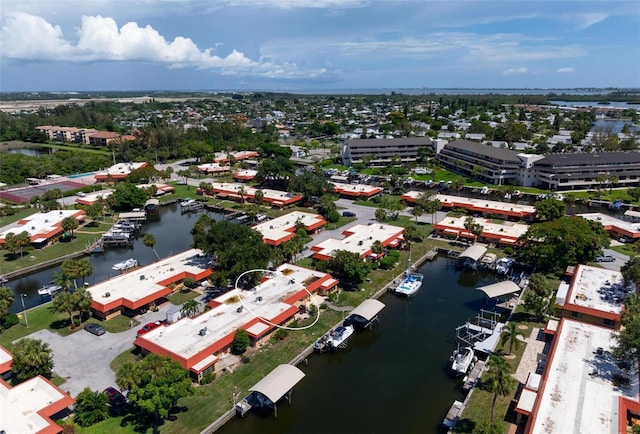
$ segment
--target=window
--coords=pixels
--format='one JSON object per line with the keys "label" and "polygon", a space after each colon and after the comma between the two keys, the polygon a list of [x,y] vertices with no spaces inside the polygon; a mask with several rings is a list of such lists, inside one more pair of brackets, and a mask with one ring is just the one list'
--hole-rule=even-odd
{"label": "window", "polygon": [[604,319],[603,322],[603,324],[607,326],[614,327],[616,323],[615,320],[608,319]]}
{"label": "window", "polygon": [[573,312],[571,313],[572,317],[577,318],[582,318],[583,316],[583,314],[579,312]]}

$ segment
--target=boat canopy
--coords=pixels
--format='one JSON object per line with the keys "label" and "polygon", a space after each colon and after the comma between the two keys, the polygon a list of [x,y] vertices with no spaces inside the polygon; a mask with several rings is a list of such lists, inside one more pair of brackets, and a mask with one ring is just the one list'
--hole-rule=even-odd
{"label": "boat canopy", "polygon": [[350,313],[350,315],[357,315],[363,317],[365,320],[370,321],[385,307],[385,304],[376,299],[367,299],[354,309]]}
{"label": "boat canopy", "polygon": [[481,245],[472,245],[460,254],[459,258],[469,258],[475,261],[477,261],[487,252],[487,248]]}
{"label": "boat canopy", "polygon": [[516,292],[521,289],[517,284],[510,280],[505,280],[497,283],[476,288],[477,290],[481,290],[485,293],[487,297],[492,298],[498,297]]}
{"label": "boat canopy", "polygon": [[285,364],[281,364],[261,380],[248,390],[254,392],[258,392],[265,396],[274,403],[275,403],[297,384],[305,375],[302,371],[293,365]]}

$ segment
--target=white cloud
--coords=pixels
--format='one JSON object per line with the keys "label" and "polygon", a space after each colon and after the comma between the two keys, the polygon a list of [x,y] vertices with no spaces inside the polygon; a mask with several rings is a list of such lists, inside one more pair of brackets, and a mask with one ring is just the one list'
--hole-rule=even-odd
{"label": "white cloud", "polygon": [[503,71],[503,75],[521,74],[529,72],[527,71],[529,70],[525,67],[521,67],[519,68],[513,68]]}
{"label": "white cloud", "polygon": [[141,27],[135,22],[128,22],[119,28],[114,19],[100,16],[83,16],[81,26],[77,31],[77,40],[75,44],[64,37],[61,27],[52,25],[41,17],[24,13],[11,13],[4,21],[0,29],[0,39],[3,49],[3,57],[7,59],[35,61],[78,62],[111,61],[126,61],[149,62],[163,64],[173,68],[192,67],[203,69],[215,69],[223,75],[240,75],[282,78],[300,78],[315,77],[324,73],[326,69],[302,70],[294,63],[285,63],[281,64],[255,61],[234,49],[225,57],[213,55],[211,48],[201,49],[189,38],[178,36],[172,41],[168,41],[156,30],[150,26]]}
{"label": "white cloud", "polygon": [[342,9],[363,7],[369,5],[371,2],[367,0],[228,0],[227,4],[230,6],[257,7],[263,7],[285,9],[303,8],[318,9]]}
{"label": "white cloud", "polygon": [[556,70],[557,73],[570,73],[574,72],[574,68],[572,67],[561,67]]}

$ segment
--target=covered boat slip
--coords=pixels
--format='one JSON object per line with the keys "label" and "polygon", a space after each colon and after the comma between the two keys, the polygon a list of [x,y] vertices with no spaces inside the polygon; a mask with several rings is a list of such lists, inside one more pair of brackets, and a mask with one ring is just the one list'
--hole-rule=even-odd
{"label": "covered boat slip", "polygon": [[483,291],[488,298],[495,298],[511,294],[521,290],[521,289],[517,284],[510,280],[505,280],[497,283],[476,288],[478,290]]}
{"label": "covered boat slip", "polygon": [[361,304],[351,311],[344,324],[352,324],[364,327],[368,326],[376,320],[379,313],[385,306],[383,303],[376,299],[366,299]]}
{"label": "covered boat slip", "polygon": [[480,260],[487,251],[487,247],[480,245],[476,244],[471,246],[461,253],[459,257],[460,259],[467,258],[471,259],[476,262]]}
{"label": "covered boat slip", "polygon": [[293,365],[285,364],[281,364],[261,380],[248,390],[252,392],[244,399],[242,403],[238,404],[236,410],[242,410],[242,414],[248,411],[247,404],[253,407],[260,407],[273,408],[277,411],[276,403],[284,396],[290,397],[293,388],[305,375],[302,371]]}

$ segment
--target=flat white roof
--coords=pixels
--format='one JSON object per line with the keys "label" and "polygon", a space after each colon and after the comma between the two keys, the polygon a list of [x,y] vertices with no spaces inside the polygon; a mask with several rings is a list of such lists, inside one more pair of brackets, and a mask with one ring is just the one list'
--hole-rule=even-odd
{"label": "flat white roof", "polygon": [[13,233],[16,235],[24,231],[28,233],[31,238],[38,236],[44,237],[53,231],[60,230],[62,221],[66,218],[75,216],[84,218],[85,214],[83,210],[55,210],[45,213],[37,213],[27,217],[12,225],[0,233],[0,239],[5,239],[8,233]]}
{"label": "flat white roof", "polygon": [[[474,223],[479,224],[483,227],[483,235],[493,235],[496,237],[514,238],[515,239],[519,238],[527,232],[529,225],[510,221],[505,221],[499,222],[494,219],[483,218],[479,217],[472,217]],[[437,224],[438,225],[456,229],[460,231],[467,231],[465,224],[467,216],[462,216],[458,217],[446,217],[440,220]]]}
{"label": "flat white roof", "polygon": [[593,221],[598,221],[605,227],[609,226],[613,229],[616,229],[628,232],[630,236],[634,237],[640,237],[640,222],[635,223],[619,219],[609,215],[601,213],[585,213],[581,214],[577,214],[577,216]]}
{"label": "flat white roof", "polygon": [[534,206],[513,203],[507,202],[503,202],[481,199],[458,196],[437,194],[436,197],[441,203],[453,203],[464,204],[475,209],[497,210],[507,213],[512,213],[516,212],[526,214],[535,214],[536,210]]}
{"label": "flat white roof", "polygon": [[532,372],[528,375],[527,381],[525,386],[530,389],[536,392],[539,388],[542,376],[539,374]]}
{"label": "flat white roof", "polygon": [[309,227],[320,222],[324,222],[323,217],[317,214],[308,213],[299,211],[294,211],[274,219],[257,224],[252,228],[262,234],[265,240],[279,240],[291,234],[296,226],[298,222],[306,227]]}
{"label": "flat white roof", "polygon": [[36,433],[48,427],[52,423],[48,418],[41,416],[38,412],[58,401],[69,397],[42,378],[38,376],[10,388],[4,383],[0,381],[0,424],[0,428],[8,433]]}
{"label": "flat white roof", "polygon": [[566,302],[576,305],[610,313],[621,314],[623,305],[623,299],[626,294],[623,290],[627,289],[621,272],[590,266],[579,264],[576,269]]}
{"label": "flat white roof", "polygon": [[[213,189],[221,192],[239,197],[239,192],[240,188],[244,189],[245,197],[254,197],[255,193],[258,189],[247,185],[243,183],[219,183],[215,182],[211,184]],[[292,193],[284,191],[269,189],[259,189],[262,191],[264,200],[271,201],[285,201],[298,196]]]}
{"label": "flat white roof", "polygon": [[537,396],[536,392],[525,388],[522,391],[519,399],[517,405],[516,410],[521,410],[522,412],[531,413]]}
{"label": "flat white roof", "polygon": [[191,249],[123,274],[89,287],[88,290],[91,294],[94,301],[104,305],[120,299],[127,300],[134,302],[153,294],[167,286],[159,283],[182,273],[199,274],[204,270],[210,267],[209,260],[200,249]]}
{"label": "flat white roof", "polygon": [[382,191],[381,187],[365,184],[353,184],[339,183],[331,182],[334,186],[335,190],[343,194],[358,194],[360,195],[373,194],[377,192]]}
{"label": "flat white roof", "polygon": [[110,167],[105,170],[97,172],[95,176],[107,176],[128,175],[132,171],[140,168],[146,166],[147,163],[143,162],[128,162],[126,163],[119,163]]}
{"label": "flat white roof", "polygon": [[[618,397],[623,396],[633,400],[637,399],[639,390],[637,371],[631,375],[629,386],[614,386],[612,376],[620,371],[611,353],[616,344],[615,331],[601,327],[563,318],[556,340],[552,358],[547,364],[543,388],[538,391],[538,406],[531,430],[534,434],[565,433],[601,434],[618,432]],[[602,349],[602,355],[598,354],[598,348]]]}
{"label": "flat white roof", "polygon": [[228,165],[224,165],[224,166],[216,162],[212,163],[207,163],[199,165],[195,168],[200,171],[213,171],[211,172],[220,171],[228,171],[232,168]]}
{"label": "flat white roof", "polygon": [[75,201],[76,203],[85,204],[92,204],[96,202],[101,198],[104,199],[108,198],[114,191],[110,189],[106,189],[99,192],[88,193],[81,197],[77,197]]}
{"label": "flat white roof", "polygon": [[[12,362],[13,358],[11,353],[6,349],[4,347],[0,346],[0,369],[5,363],[6,364]],[[1,369],[0,370],[0,374],[4,373]]]}
{"label": "flat white roof", "polygon": [[[251,290],[230,291],[222,295],[215,300],[219,305],[193,318],[184,318],[165,327],[160,327],[150,331],[139,338],[150,342],[180,357],[187,359],[214,345],[219,341],[228,336],[234,334],[237,329],[241,328],[258,316],[270,321],[289,309],[293,305],[283,302],[289,297],[302,290],[316,280],[328,276],[328,274],[290,264],[283,264],[265,281]],[[266,326],[250,330],[255,331],[265,330],[270,326],[263,322]],[[206,327],[206,333],[202,336],[199,331]]]}
{"label": "flat white roof", "polygon": [[363,225],[359,224],[346,229],[343,233],[349,234],[343,239],[339,240],[331,238],[323,241],[311,248],[318,254],[326,256],[333,256],[336,251],[340,250],[344,250],[357,253],[363,255],[370,250],[375,241],[379,241],[384,242],[393,237],[399,237],[402,233],[404,229],[401,227],[378,223],[373,223],[369,225]]}

